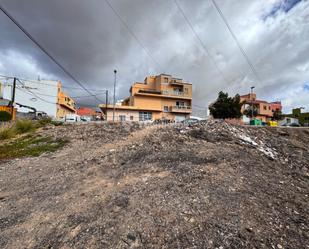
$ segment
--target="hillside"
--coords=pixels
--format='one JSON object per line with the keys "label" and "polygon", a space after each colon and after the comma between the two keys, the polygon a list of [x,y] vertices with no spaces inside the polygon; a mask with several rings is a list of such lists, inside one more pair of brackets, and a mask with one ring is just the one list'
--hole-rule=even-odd
{"label": "hillside", "polygon": [[65,138],[70,141],[63,149],[36,157],[0,161],[0,248],[221,248],[306,248],[309,243],[308,235],[309,151],[309,129],[300,128],[244,127],[230,125],[224,122],[208,121],[191,127],[175,126],[144,126],[137,124],[103,124],[48,126],[37,132],[43,136],[52,136],[56,138]]}

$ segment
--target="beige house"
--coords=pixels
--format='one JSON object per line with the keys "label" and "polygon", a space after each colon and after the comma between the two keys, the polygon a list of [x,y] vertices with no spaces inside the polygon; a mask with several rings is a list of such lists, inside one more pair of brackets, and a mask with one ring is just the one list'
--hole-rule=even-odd
{"label": "beige house", "polygon": [[[150,76],[146,77],[143,83],[139,82],[134,83],[130,89],[130,96],[124,100],[121,105],[115,105],[115,121],[151,121],[164,119],[174,121],[180,121],[190,117],[192,110],[192,84],[166,74],[162,74],[155,76]],[[113,120],[113,105],[109,105],[101,104],[100,107],[105,115],[107,120],[109,121]]]}

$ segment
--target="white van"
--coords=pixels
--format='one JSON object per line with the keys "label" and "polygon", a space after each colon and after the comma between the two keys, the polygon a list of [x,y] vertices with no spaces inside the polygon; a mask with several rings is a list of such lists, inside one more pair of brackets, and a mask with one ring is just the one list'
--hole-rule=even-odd
{"label": "white van", "polygon": [[76,122],[80,122],[80,116],[75,114],[68,114],[66,115],[65,116],[64,121],[67,122],[72,123]]}

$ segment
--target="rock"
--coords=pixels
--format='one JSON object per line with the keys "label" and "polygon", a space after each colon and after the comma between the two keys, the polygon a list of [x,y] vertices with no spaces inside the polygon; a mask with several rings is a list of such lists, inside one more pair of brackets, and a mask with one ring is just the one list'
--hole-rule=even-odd
{"label": "rock", "polygon": [[129,197],[124,195],[123,195],[116,197],[114,200],[114,204],[119,207],[124,208],[126,208],[129,204]]}

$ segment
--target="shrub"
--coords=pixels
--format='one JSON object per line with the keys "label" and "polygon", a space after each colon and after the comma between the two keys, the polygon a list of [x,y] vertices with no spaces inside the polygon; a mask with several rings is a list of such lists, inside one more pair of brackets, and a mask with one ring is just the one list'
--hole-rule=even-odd
{"label": "shrub", "polygon": [[59,126],[64,125],[64,122],[60,121],[51,121],[51,125],[52,124],[55,126]]}
{"label": "shrub", "polygon": [[12,128],[3,128],[5,129],[1,129],[0,132],[0,140],[4,140],[12,138],[16,135],[15,130]]}
{"label": "shrub", "polygon": [[52,119],[49,117],[45,117],[43,118],[38,120],[38,123],[40,127],[42,127],[48,124],[52,123]]}
{"label": "shrub", "polygon": [[0,111],[0,121],[4,121],[5,122],[10,121],[12,117],[10,113],[6,111]]}
{"label": "shrub", "polygon": [[21,134],[33,131],[35,130],[35,126],[33,122],[34,121],[28,120],[18,120],[15,125],[16,132],[19,134]]}

